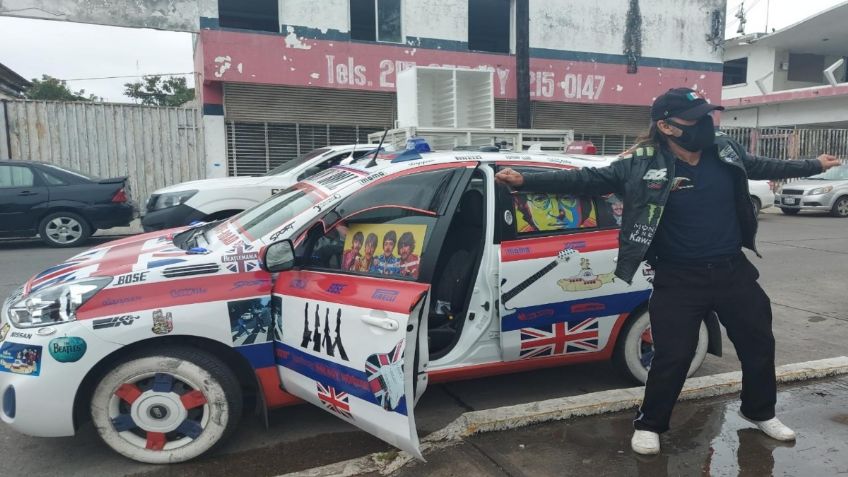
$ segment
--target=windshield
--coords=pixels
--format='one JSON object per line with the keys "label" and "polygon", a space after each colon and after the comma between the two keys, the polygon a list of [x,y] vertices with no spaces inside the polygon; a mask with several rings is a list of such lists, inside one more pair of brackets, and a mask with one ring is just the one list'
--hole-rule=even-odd
{"label": "windshield", "polygon": [[304,212],[322,200],[321,195],[311,187],[302,183],[298,183],[279,193],[262,203],[235,216],[214,228],[206,236],[208,243],[219,232],[223,232],[229,223],[234,223],[248,238],[259,239],[287,222],[291,219]]}
{"label": "windshield", "polygon": [[810,179],[833,180],[848,180],[848,164],[843,164],[843,165],[832,168],[825,172],[809,177]]}
{"label": "windshield", "polygon": [[278,175],[293,169],[305,163],[314,158],[324,154],[331,150],[328,148],[319,148],[299,157],[286,162],[268,171],[264,176],[271,176]]}

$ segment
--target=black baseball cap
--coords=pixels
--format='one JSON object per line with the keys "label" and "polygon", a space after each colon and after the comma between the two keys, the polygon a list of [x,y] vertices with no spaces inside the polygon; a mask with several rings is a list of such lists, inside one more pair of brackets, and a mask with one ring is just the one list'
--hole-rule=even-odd
{"label": "black baseball cap", "polygon": [[698,119],[715,110],[724,110],[725,108],[721,106],[708,103],[700,94],[693,90],[688,88],[673,88],[656,98],[651,108],[651,120],[655,121],[673,117],[688,120],[693,120]]}

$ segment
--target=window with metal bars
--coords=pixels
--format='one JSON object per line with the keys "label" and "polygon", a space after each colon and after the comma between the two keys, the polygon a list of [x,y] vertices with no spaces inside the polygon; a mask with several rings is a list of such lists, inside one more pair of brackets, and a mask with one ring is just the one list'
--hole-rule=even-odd
{"label": "window with metal bars", "polygon": [[228,176],[260,175],[281,164],[321,147],[334,145],[357,144],[368,144],[367,134],[385,129],[380,126],[360,126],[290,123],[244,122],[226,122],[227,140]]}

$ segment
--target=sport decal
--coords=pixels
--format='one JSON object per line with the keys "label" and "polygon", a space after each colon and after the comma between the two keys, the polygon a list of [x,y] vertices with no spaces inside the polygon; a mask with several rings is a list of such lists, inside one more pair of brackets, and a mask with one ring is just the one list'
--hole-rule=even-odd
{"label": "sport decal", "polygon": [[355,224],[350,226],[345,240],[344,253],[342,257],[342,270],[365,272],[372,274],[417,278],[420,268],[419,264],[428,225],[388,224]]}
{"label": "sport decal", "polygon": [[316,382],[318,397],[326,409],[336,414],[349,419],[354,419],[350,411],[349,395],[345,392],[338,392],[333,386],[326,386],[319,382]]}
{"label": "sport decal", "polygon": [[371,391],[382,407],[387,410],[395,410],[404,394],[404,374],[403,367],[404,363],[403,356],[406,342],[402,339],[392,350],[384,354],[374,354],[368,357],[365,364],[365,371]]}
{"label": "sport decal", "polygon": [[37,345],[22,344],[9,342],[4,342],[0,347],[0,372],[34,376],[39,376],[41,369],[42,347]]}
{"label": "sport decal", "polygon": [[162,309],[157,309],[152,314],[152,322],[153,322],[151,330],[154,334],[161,335],[168,334],[173,331],[173,321],[171,312],[164,313]]}
{"label": "sport decal", "polygon": [[591,268],[589,258],[581,258],[580,263],[581,271],[576,275],[558,280],[557,284],[561,287],[563,291],[570,292],[592,290],[599,288],[605,284],[613,282],[615,277],[613,272],[601,274],[596,274]]}
{"label": "sport decal", "polygon": [[48,350],[51,356],[57,361],[61,363],[67,363],[79,361],[84,355],[87,350],[87,343],[81,337],[58,337],[51,340],[48,345]]}
{"label": "sport decal", "polygon": [[101,319],[96,319],[91,322],[94,330],[124,326],[130,326],[140,317],[136,315],[124,315]]}
{"label": "sport decal", "polygon": [[599,350],[598,342],[599,338],[597,318],[590,318],[573,325],[567,322],[556,323],[546,327],[538,328],[524,328],[520,330],[520,358],[523,359],[577,353],[595,352]]}
{"label": "sport decal", "polygon": [[[529,277],[513,287],[502,295],[501,299],[504,307],[508,309],[508,302],[520,293],[525,290],[555,268],[559,263],[569,261],[572,256],[578,252],[573,249],[566,249],[559,252],[554,260],[549,263]],[[505,283],[506,285],[506,279],[502,284],[502,290]]]}
{"label": "sport decal", "polygon": [[259,252],[257,248],[250,244],[242,242],[241,241],[227,250],[222,257],[221,260],[229,271],[236,273],[243,273],[260,269],[259,258]]}
{"label": "sport decal", "polygon": [[271,302],[271,297],[263,297],[236,301],[231,301],[227,303],[232,338],[234,346],[240,346],[271,341],[273,337],[272,329]]}
{"label": "sport decal", "polygon": [[331,319],[329,306],[324,308],[323,335],[321,331],[320,305],[316,303],[314,310],[314,316],[313,327],[310,331],[309,322],[310,321],[309,312],[310,305],[307,301],[304,311],[304,329],[301,342],[300,347],[306,349],[310,349],[315,352],[321,352],[331,357],[337,356],[344,361],[349,361],[347,354],[342,341],[341,326],[342,309],[338,308],[335,314],[335,321],[334,334],[331,335],[330,328],[330,323]]}

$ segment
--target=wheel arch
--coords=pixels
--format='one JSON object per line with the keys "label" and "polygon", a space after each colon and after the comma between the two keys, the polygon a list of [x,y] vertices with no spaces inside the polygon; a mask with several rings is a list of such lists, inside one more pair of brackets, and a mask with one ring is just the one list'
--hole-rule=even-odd
{"label": "wheel arch", "polygon": [[69,212],[79,216],[85,221],[90,230],[94,230],[95,228],[90,218],[79,208],[68,205],[49,205],[43,209],[40,209],[40,211],[36,218],[35,225],[35,229],[40,229],[42,221],[48,216],[54,213],[61,212]]}
{"label": "wheel arch", "polygon": [[254,370],[245,357],[240,354],[232,347],[217,341],[207,338],[195,336],[177,335],[173,336],[156,337],[143,340],[121,347],[103,358],[89,370],[79,386],[75,395],[73,409],[73,418],[74,428],[78,429],[81,424],[90,420],[89,411],[90,401],[95,388],[102,377],[112,369],[114,365],[142,350],[147,351],[170,347],[179,347],[200,349],[209,353],[222,360],[235,374],[238,379],[244,393],[244,406],[242,411],[252,407],[259,408],[260,404],[264,406],[264,400],[261,394],[261,387]]}

